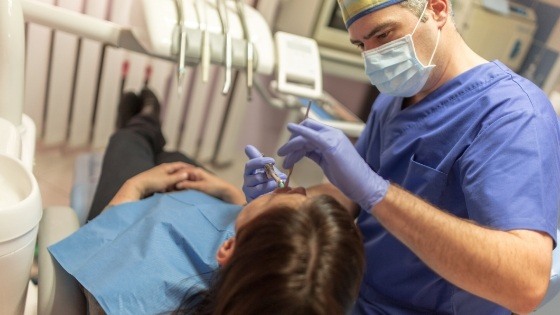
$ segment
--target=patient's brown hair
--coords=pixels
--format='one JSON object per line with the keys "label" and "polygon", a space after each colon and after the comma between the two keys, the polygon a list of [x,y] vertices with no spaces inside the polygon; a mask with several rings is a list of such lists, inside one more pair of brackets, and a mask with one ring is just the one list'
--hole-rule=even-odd
{"label": "patient's brown hair", "polygon": [[278,207],[267,211],[248,223],[239,230],[236,237],[236,246],[232,257],[220,272],[216,282],[191,314],[343,314],[349,311],[357,295],[364,267],[363,245],[360,234],[351,216],[339,203],[329,196],[318,196],[306,202],[298,209]]}

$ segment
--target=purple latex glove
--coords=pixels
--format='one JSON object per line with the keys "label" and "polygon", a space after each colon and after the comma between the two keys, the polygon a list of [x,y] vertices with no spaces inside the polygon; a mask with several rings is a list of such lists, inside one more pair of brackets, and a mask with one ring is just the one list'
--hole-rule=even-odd
{"label": "purple latex glove", "polygon": [[[247,202],[249,202],[258,197],[264,194],[271,192],[277,188],[277,184],[274,180],[267,177],[264,167],[265,164],[275,164],[275,160],[270,157],[264,157],[258,149],[251,145],[247,145],[245,148],[245,153],[250,160],[245,164],[244,177],[244,181],[242,189],[245,195]],[[284,173],[280,172],[275,166],[274,168],[275,171],[281,179],[285,181],[287,177]]]}
{"label": "purple latex glove", "polygon": [[300,124],[288,123],[288,129],[292,134],[291,139],[278,150],[278,154],[285,157],[283,168],[291,168],[298,161],[305,156],[309,158],[319,165],[331,183],[339,189],[349,198],[360,205],[364,209],[370,209],[384,198],[390,183],[374,172],[358,153],[348,138],[339,130],[310,119],[306,119]]}

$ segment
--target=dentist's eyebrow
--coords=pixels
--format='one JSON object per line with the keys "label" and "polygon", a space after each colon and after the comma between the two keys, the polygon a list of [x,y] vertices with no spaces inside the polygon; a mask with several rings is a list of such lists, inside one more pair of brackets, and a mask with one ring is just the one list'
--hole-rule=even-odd
{"label": "dentist's eyebrow", "polygon": [[[373,37],[378,33],[379,33],[385,29],[396,24],[398,22],[394,21],[387,21],[378,25],[371,30],[368,34],[363,37],[363,40],[368,40]],[[350,39],[350,42],[355,45],[361,44],[363,42],[360,40],[354,39]]]}

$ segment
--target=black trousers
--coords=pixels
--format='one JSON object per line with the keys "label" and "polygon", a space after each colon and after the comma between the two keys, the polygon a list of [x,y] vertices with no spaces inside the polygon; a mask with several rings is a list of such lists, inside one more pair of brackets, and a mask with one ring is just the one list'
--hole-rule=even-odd
{"label": "black trousers", "polygon": [[165,140],[161,131],[161,125],[156,119],[146,116],[137,115],[130,120],[125,127],[118,130],[112,135],[104,155],[100,177],[94,196],[88,217],[88,221],[100,214],[126,180],[161,163],[181,161],[198,166],[201,166],[198,163],[180,152],[169,152],[162,150],[165,144]]}

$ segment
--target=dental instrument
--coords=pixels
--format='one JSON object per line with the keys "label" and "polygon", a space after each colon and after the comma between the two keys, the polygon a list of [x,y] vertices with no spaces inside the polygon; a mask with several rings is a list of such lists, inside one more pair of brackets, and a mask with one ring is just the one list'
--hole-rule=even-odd
{"label": "dental instrument", "polygon": [[[293,170],[294,167],[293,167],[289,169],[286,181],[285,183],[286,187],[289,187],[289,184],[290,180]],[[310,100],[309,99],[307,106],[307,107],[304,118],[303,120],[307,119],[311,108],[312,101]]]}
{"label": "dental instrument", "polygon": [[283,180],[278,176],[274,170],[274,166],[270,163],[264,165],[266,174],[267,174],[267,177],[274,180],[277,184],[278,188],[282,188],[287,187],[287,186]]}

